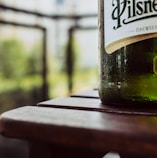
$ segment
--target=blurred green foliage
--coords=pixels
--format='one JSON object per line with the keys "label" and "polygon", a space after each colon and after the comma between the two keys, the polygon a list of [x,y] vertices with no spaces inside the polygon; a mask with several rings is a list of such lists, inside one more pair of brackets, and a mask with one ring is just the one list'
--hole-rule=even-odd
{"label": "blurred green foliage", "polygon": [[22,75],[25,75],[26,71],[23,70],[25,70],[27,66],[27,62],[25,56],[26,56],[24,52],[24,48],[21,42],[15,39],[9,39],[2,41],[0,44],[0,72],[1,76],[8,78],[17,78]]}
{"label": "blurred green foliage", "polygon": [[[2,109],[4,111],[17,106],[37,104],[41,100],[41,96],[42,88],[41,90],[42,82],[42,78],[41,74],[42,68],[42,44],[37,42],[33,45],[29,46],[29,50],[26,46],[24,42],[19,40],[20,39],[13,38],[9,39],[4,39],[0,41],[0,103],[5,106],[4,108],[0,107],[0,114]],[[47,65],[49,70],[48,73],[49,98],[59,97],[61,96],[70,95],[67,87],[68,80],[66,68],[66,58],[64,54],[62,60],[57,60],[51,56],[53,54],[48,54],[48,61]],[[73,81],[74,84],[72,92],[75,92],[95,88],[97,87],[97,68],[85,69],[80,68],[79,58],[79,47],[74,39],[72,39],[74,55],[73,59],[75,63],[73,63],[74,68]],[[64,46],[64,53],[66,48]],[[57,67],[61,67],[58,69]]]}
{"label": "blurred green foliage", "polygon": [[41,52],[41,48],[38,46],[34,46],[30,53],[27,52],[24,45],[23,44],[20,40],[14,38],[12,39],[7,39],[0,42],[0,75],[6,78],[18,78],[22,76],[23,77],[27,75],[33,75],[41,73],[41,61],[40,57],[39,52]]}
{"label": "blurred green foliage", "polygon": [[0,113],[6,110],[17,107],[19,106],[36,104],[38,102],[42,100],[41,92],[42,92],[41,86],[42,86],[41,68],[42,68],[41,50],[41,46],[38,44],[31,46],[28,50],[27,48],[23,41],[18,40],[20,39],[13,38],[9,38],[7,39],[2,39],[0,42],[0,102],[1,104],[0,109]]}

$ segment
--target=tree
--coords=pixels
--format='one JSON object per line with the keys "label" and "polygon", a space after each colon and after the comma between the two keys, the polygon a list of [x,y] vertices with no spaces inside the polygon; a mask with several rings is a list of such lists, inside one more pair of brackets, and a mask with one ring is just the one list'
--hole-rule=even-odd
{"label": "tree", "polygon": [[24,75],[25,75],[27,65],[26,60],[27,62],[27,59],[24,47],[20,41],[16,39],[7,39],[5,40],[0,42],[0,74],[7,78],[15,78],[20,77]]}

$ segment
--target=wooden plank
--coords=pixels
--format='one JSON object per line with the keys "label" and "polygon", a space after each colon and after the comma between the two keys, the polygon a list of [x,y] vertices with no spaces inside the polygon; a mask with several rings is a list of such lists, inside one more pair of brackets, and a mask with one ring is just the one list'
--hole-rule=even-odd
{"label": "wooden plank", "polygon": [[75,97],[88,98],[92,98],[99,99],[98,90],[94,89],[96,90],[83,91],[83,92],[71,94],[71,97]]}
{"label": "wooden plank", "polygon": [[122,114],[137,115],[144,115],[157,116],[157,109],[155,108],[150,108],[152,107],[146,108],[138,108],[133,105],[133,107],[129,106],[131,107],[124,106],[122,107],[116,106],[112,106],[102,105],[100,100],[98,99],[90,98],[72,97],[66,97],[64,98],[58,98],[42,102],[38,103],[37,105],[41,107],[61,108],[66,109],[76,109],[81,110],[96,111],[108,113]]}
{"label": "wooden plank", "polygon": [[38,141],[39,142],[31,142],[30,145],[30,151],[29,158],[102,158],[106,153],[105,151],[101,152],[96,152],[92,150],[88,150],[86,147],[86,149],[78,148],[71,146],[70,147],[67,145],[55,144],[50,144],[43,142],[42,143]]}
{"label": "wooden plank", "polygon": [[71,109],[62,109],[39,107],[28,106],[16,109],[6,112],[1,115],[0,122],[0,131],[3,135],[16,138],[25,139],[31,141],[59,144],[69,146],[103,152],[107,150],[109,151],[122,152],[137,153],[142,152],[142,154],[151,155],[157,156],[157,117],[148,116],[126,115],[110,114],[98,112],[77,110]]}

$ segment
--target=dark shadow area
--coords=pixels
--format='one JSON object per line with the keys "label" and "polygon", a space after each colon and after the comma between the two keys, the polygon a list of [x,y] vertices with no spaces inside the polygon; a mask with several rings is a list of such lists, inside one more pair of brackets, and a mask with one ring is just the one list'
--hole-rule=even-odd
{"label": "dark shadow area", "polygon": [[29,154],[29,150],[27,142],[25,141],[14,139],[7,138],[0,135],[0,157],[3,158],[28,158]]}
{"label": "dark shadow area", "polygon": [[30,105],[37,105],[35,104],[41,101],[42,95],[42,88],[33,88],[33,89],[25,91],[21,89],[18,89],[6,92],[0,94],[0,104],[1,102],[0,109],[0,114],[5,111],[9,110],[23,106]]}

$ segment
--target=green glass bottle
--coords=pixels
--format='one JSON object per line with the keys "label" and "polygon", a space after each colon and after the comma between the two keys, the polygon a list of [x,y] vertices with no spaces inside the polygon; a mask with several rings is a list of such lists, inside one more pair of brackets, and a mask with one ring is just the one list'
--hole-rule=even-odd
{"label": "green glass bottle", "polygon": [[[99,93],[102,103],[108,105],[131,106],[147,106],[145,107],[153,106],[157,106],[157,33],[157,27],[155,15],[157,12],[156,2],[153,0],[112,0],[114,1],[106,0],[99,0],[99,36],[100,68],[100,80]],[[110,36],[109,39],[105,36]],[[110,11],[106,10],[110,8]],[[132,31],[135,33],[129,33]],[[105,9],[105,5],[107,6]]]}

